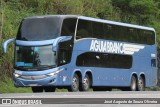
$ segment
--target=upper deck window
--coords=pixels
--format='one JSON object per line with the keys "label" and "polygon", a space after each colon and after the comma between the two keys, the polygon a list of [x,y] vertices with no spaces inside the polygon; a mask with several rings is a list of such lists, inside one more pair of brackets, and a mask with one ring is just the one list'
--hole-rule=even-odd
{"label": "upper deck window", "polygon": [[31,41],[46,40],[53,39],[60,35],[61,25],[61,18],[57,17],[43,17],[41,18],[30,18],[23,20],[19,28],[18,34],[17,35],[17,39],[20,40]]}
{"label": "upper deck window", "polygon": [[122,26],[114,24],[105,23],[93,21],[91,20],[87,20],[79,19],[77,29],[76,39],[89,38],[95,38],[109,40],[119,41],[126,42],[137,43],[141,44],[154,45],[155,43],[155,32],[151,30],[135,28],[133,28],[129,26]]}
{"label": "upper deck window", "polygon": [[67,18],[65,19],[64,20],[62,25],[61,36],[74,36],[76,25],[77,19],[75,18]]}

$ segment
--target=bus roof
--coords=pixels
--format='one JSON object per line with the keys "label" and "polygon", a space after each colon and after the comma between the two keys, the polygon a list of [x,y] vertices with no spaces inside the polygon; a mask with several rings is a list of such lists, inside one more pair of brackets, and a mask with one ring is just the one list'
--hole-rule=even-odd
{"label": "bus roof", "polygon": [[125,23],[119,22],[108,20],[95,18],[83,16],[77,15],[44,15],[42,16],[35,16],[24,18],[25,19],[31,19],[38,18],[53,17],[58,17],[63,19],[68,18],[76,18],[86,20],[98,22],[111,24],[116,25],[129,27],[134,28],[142,29],[154,31],[156,30],[154,28],[142,26],[138,25]]}
{"label": "bus roof", "polygon": [[50,18],[54,17],[58,17],[63,19],[68,18],[78,18],[78,15],[43,15],[41,16],[34,16],[23,18],[26,19],[30,19],[41,18],[45,18],[52,17]]}

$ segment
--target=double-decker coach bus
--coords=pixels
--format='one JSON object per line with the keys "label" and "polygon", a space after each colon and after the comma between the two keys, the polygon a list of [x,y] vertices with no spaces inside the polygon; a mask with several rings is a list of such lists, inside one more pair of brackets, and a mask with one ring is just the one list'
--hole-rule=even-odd
{"label": "double-decker coach bus", "polygon": [[114,87],[120,87],[126,90],[137,91],[135,90],[142,91],[147,87],[151,87],[156,85],[158,80],[157,59],[157,51],[155,39],[155,31],[153,28],[118,22],[87,17],[83,16],[73,15],[49,15],[45,16],[37,16],[25,18],[22,21],[19,28],[16,39],[10,39],[4,42],[3,46],[4,52],[6,52],[8,43],[13,42],[15,43],[14,65],[13,78],[15,87],[31,87],[33,92],[50,92],[55,91],[56,88],[66,88],[70,91],[88,91],[91,86],[94,91],[106,90],[110,90]]}

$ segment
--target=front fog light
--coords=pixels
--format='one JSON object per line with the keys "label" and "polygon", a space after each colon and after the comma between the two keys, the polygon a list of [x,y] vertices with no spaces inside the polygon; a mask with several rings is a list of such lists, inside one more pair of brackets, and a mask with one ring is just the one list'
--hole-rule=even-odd
{"label": "front fog light", "polygon": [[14,73],[14,75],[16,78],[20,77],[20,74]]}

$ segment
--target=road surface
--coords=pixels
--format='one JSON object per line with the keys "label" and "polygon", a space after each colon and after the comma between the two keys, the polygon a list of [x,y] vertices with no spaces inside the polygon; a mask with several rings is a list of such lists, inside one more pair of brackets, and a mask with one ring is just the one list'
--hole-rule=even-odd
{"label": "road surface", "polygon": [[7,107],[21,107],[23,104],[23,107],[32,107],[30,106],[37,107],[44,107],[42,106],[49,107],[94,107],[104,107],[108,106],[113,107],[121,107],[119,106],[128,107],[153,107],[160,107],[160,91],[145,91],[141,92],[123,91],[114,91],[110,92],[109,91],[105,92],[66,92],[46,93],[24,93],[4,94],[0,94],[0,103],[4,103],[2,104],[0,104],[0,106]]}

